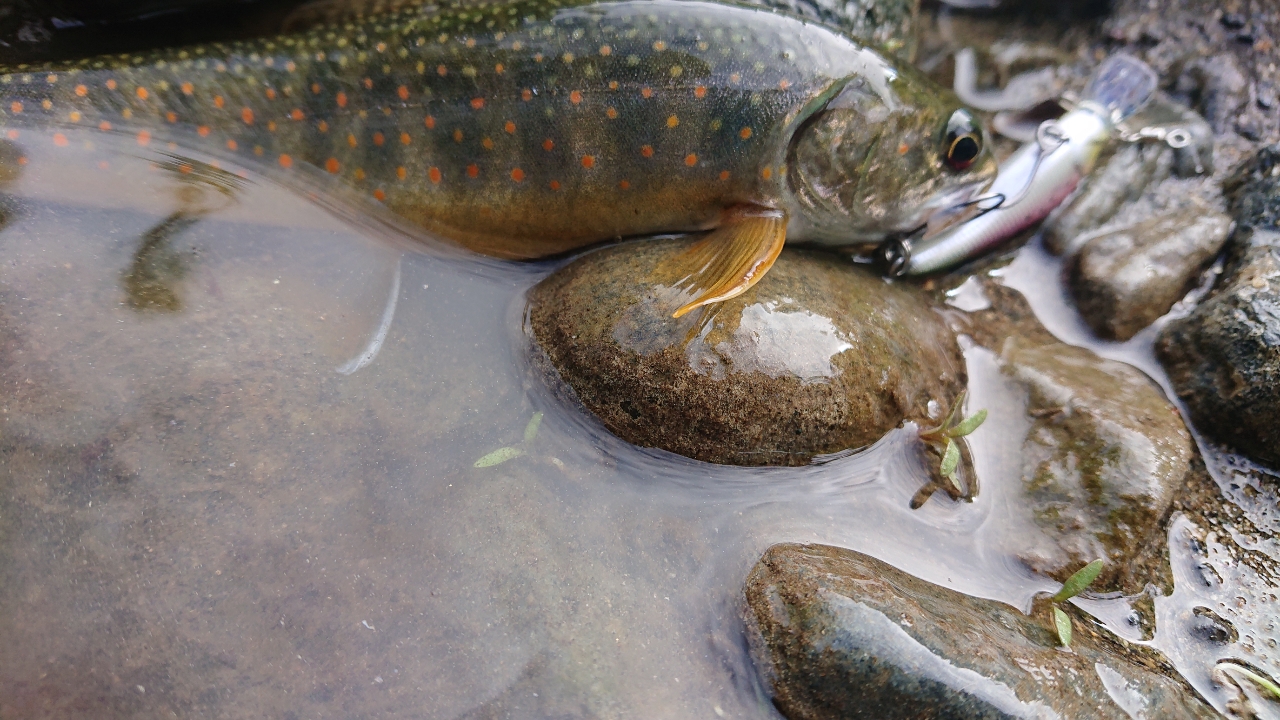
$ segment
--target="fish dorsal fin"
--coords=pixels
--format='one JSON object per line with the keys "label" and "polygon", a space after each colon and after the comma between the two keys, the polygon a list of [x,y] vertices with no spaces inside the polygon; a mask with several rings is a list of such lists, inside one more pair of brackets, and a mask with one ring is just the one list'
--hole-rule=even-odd
{"label": "fish dorsal fin", "polygon": [[762,278],[777,258],[785,241],[788,214],[782,211],[758,207],[741,207],[727,211],[721,225],[669,261],[669,267],[679,279],[677,286],[693,295],[693,299],[675,311],[673,317],[678,318],[701,306],[726,300],[743,293]]}

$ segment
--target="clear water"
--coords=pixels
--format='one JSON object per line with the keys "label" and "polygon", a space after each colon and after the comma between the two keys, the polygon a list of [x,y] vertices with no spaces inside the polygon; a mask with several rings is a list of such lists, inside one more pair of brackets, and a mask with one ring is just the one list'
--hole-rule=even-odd
{"label": "clear water", "polygon": [[[0,717],[711,717],[778,717],[754,675],[741,633],[741,582],[762,551],[777,541],[825,542],[864,551],[933,582],[1021,607],[1056,583],[1029,574],[1014,558],[1022,529],[1016,494],[1023,436],[1022,399],[983,348],[967,349],[973,406],[992,409],[991,418],[971,439],[983,491],[975,503],[954,503],[938,494],[917,512],[907,505],[925,477],[902,430],[861,453],[799,470],[717,467],[627,445],[554,396],[529,364],[524,293],[559,263],[506,264],[408,244],[375,211],[316,187],[289,187],[245,167],[241,190],[229,197],[153,164],[166,151],[70,133],[67,148],[34,131],[18,138],[29,161],[11,188],[0,251]],[[1224,577],[1211,598],[1185,578],[1195,564],[1179,520],[1170,529],[1177,592],[1157,601],[1162,628],[1154,640],[1205,695],[1224,702],[1207,678],[1212,661],[1246,649],[1201,646],[1173,629],[1190,608],[1243,594],[1250,603],[1274,603],[1274,580]],[[1158,374],[1146,334],[1126,346],[1101,346],[1081,334],[1057,288],[1054,261],[1031,250],[1005,272],[1005,282],[1025,289],[1053,332]],[[398,272],[393,316],[379,352],[366,367],[344,374],[377,333]],[[1275,644],[1274,614],[1252,607],[1240,639]],[[476,459],[502,446],[520,446],[525,454],[493,468],[473,468]],[[1123,618],[1123,599],[1088,604],[1100,618]],[[536,438],[522,445],[523,428],[536,411],[545,415]],[[177,217],[185,224],[170,237],[154,229]],[[1273,511],[1260,522],[1274,544]]]}

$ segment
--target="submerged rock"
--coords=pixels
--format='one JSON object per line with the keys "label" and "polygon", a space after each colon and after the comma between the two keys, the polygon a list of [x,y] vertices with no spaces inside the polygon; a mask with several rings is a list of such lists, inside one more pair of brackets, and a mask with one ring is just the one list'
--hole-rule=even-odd
{"label": "submerged rock", "polygon": [[990,411],[1005,416],[1009,428],[1026,427],[1019,450],[1009,450],[1022,464],[1000,523],[1011,542],[1011,552],[1030,569],[1062,581],[1087,562],[1103,557],[1107,563],[1094,588],[1138,592],[1148,583],[1163,584],[1169,573],[1162,554],[1166,516],[1193,474],[1194,444],[1178,412],[1155,383],[1128,364],[1101,358],[1088,349],[1063,344],[1042,327],[1019,292],[988,279],[980,285],[975,278],[972,291],[983,296],[982,308],[957,318],[956,329],[993,352],[1000,371],[1012,386],[1010,405]]}
{"label": "submerged rock", "polygon": [[576,397],[615,434],[637,445],[660,448],[704,461],[745,465],[801,465],[822,454],[870,445],[906,419],[926,420],[949,408],[964,384],[964,364],[952,333],[919,290],[905,284],[892,284],[833,255],[785,250],[765,278],[743,295],[675,320],[671,313],[688,298],[654,270],[688,246],[690,241],[643,241],[607,248],[584,256],[545,279],[530,292],[528,316],[539,359],[545,359]]}
{"label": "submerged rock", "polygon": [[1070,289],[1082,315],[1099,336],[1115,340],[1127,340],[1167,312],[1194,284],[1200,273],[1220,251],[1234,224],[1229,216],[1198,201],[1193,197],[1185,206],[1132,225],[1090,236],[1070,265]]}
{"label": "submerged rock", "polygon": [[915,578],[869,556],[831,546],[784,544],[769,548],[745,581],[747,629],[753,655],[779,710],[791,720],[929,718],[1209,718],[1217,715],[1183,684],[1166,674],[1158,656],[1120,647],[1118,640],[1100,635],[1082,613],[1069,609],[1076,619],[1071,652],[1060,650],[1046,607],[1040,605],[1030,617],[1003,603],[970,597]]}

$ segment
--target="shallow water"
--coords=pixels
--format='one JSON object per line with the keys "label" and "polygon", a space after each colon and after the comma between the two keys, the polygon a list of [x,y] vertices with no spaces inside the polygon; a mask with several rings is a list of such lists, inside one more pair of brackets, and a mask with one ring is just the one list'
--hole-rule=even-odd
{"label": "shallow water", "polygon": [[[0,245],[0,637],[0,717],[280,716],[285,717],[778,717],[754,675],[740,630],[741,581],[765,547],[782,540],[823,542],[858,549],[941,585],[1022,607],[1057,583],[1033,576],[1015,561],[1021,527],[1013,520],[1023,435],[1021,400],[986,349],[967,349],[973,408],[992,408],[991,419],[971,437],[982,492],[974,503],[954,503],[939,493],[917,512],[907,505],[926,477],[902,430],[869,449],[813,467],[753,469],[713,466],[627,445],[551,392],[529,362],[523,294],[560,263],[503,264],[417,246],[377,222],[377,210],[313,188],[288,188],[248,167],[230,196],[193,181],[163,150],[70,133],[67,148],[25,131],[17,140],[29,160],[9,194]],[[1123,349],[1098,346],[1071,326],[1069,308],[1051,291],[1054,262],[1031,251],[1003,273],[1008,284],[1025,288],[1051,331],[1157,374],[1146,334]],[[1181,519],[1170,530],[1177,591],[1156,603],[1163,628],[1208,600],[1185,579],[1194,563]],[[1200,690],[1222,703],[1205,679],[1212,662],[1235,648],[1200,648],[1195,637],[1162,629],[1155,639]],[[344,375],[377,332],[398,273],[393,315],[379,353],[362,369]],[[494,468],[473,468],[476,459],[502,446],[520,446],[526,453]],[[1114,600],[1087,605],[1123,633],[1128,604]],[[1254,612],[1255,642],[1275,641],[1274,613]],[[536,411],[545,415],[536,438],[522,445],[523,428]],[[1275,588],[1256,578],[1251,600]]]}

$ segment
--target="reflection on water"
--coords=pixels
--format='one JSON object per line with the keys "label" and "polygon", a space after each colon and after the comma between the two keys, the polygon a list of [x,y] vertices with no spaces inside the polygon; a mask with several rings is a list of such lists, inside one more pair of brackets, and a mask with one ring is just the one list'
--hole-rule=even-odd
{"label": "reflection on water", "polygon": [[[860,453],[801,468],[735,468],[705,464],[625,444],[558,399],[529,365],[523,296],[554,264],[505,264],[413,253],[371,231],[377,223],[347,224],[298,194],[248,171],[254,192],[221,194],[133,148],[90,147],[72,133],[71,152],[28,140],[29,165],[12,191],[18,211],[0,236],[0,647],[0,717],[280,716],[293,717],[775,717],[747,657],[740,622],[741,582],[762,550],[778,541],[817,541],[859,549],[942,585],[1026,608],[1035,592],[1056,589],[1014,561],[1023,529],[1009,523],[1026,424],[1019,393],[986,349],[968,348],[972,408],[990,408],[989,421],[969,438],[984,492],[973,503],[953,502],[940,492],[916,511],[909,502],[929,474],[908,427]],[[520,438],[535,411],[545,414],[540,428],[509,462],[477,469],[475,460]],[[336,372],[380,336],[380,353],[350,375]]]}

